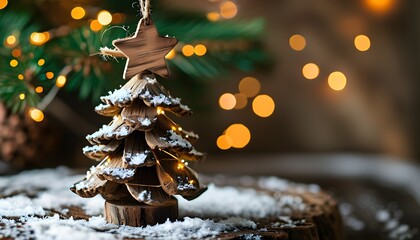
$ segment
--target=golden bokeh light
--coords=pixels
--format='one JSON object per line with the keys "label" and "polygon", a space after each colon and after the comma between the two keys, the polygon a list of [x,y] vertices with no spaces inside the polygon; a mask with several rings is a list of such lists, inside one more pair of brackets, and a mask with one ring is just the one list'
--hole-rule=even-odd
{"label": "golden bokeh light", "polygon": [[76,20],[82,19],[86,14],[86,12],[84,8],[77,6],[79,7],[74,7],[71,11],[71,17]]}
{"label": "golden bokeh light", "polygon": [[306,40],[302,35],[296,34],[289,38],[289,44],[292,49],[296,51],[302,51],[306,46]]}
{"label": "golden bokeh light", "polygon": [[261,86],[259,80],[253,77],[244,77],[240,82],[238,88],[240,93],[244,94],[245,96],[250,98],[255,96],[260,92]]}
{"label": "golden bokeh light", "polygon": [[208,20],[214,22],[218,21],[220,18],[220,14],[217,12],[209,12],[208,14],[207,12],[207,16],[206,14]]}
{"label": "golden bokeh light", "polygon": [[394,9],[394,6],[395,8],[397,2],[394,0],[364,0],[364,4],[367,9],[374,13],[383,14],[387,13]]}
{"label": "golden bokeh light", "polygon": [[176,51],[173,49],[164,57],[169,60],[173,59],[176,55]]}
{"label": "golden bokeh light", "polygon": [[124,14],[120,13],[116,13],[112,15],[112,19],[113,23],[120,24],[118,23],[122,23],[124,22],[126,18]]}
{"label": "golden bokeh light", "polygon": [[111,13],[105,10],[103,10],[98,13],[97,19],[100,24],[104,26],[110,24],[112,21],[112,17]]}
{"label": "golden bokeh light", "polygon": [[233,124],[227,128],[225,134],[225,135],[230,137],[232,140],[232,147],[237,148],[243,148],[249,143],[251,138],[251,134],[248,128],[242,124]]}
{"label": "golden bokeh light", "polygon": [[56,81],[56,85],[57,87],[61,88],[65,85],[67,80],[65,76],[61,75],[59,76],[58,77]]}
{"label": "golden bokeh light", "polygon": [[49,33],[33,32],[30,36],[30,43],[34,45],[38,45],[38,46],[43,44],[49,40]]}
{"label": "golden bokeh light", "polygon": [[240,93],[236,93],[238,94],[234,94],[234,95],[236,102],[234,109],[241,109],[245,108],[248,102],[248,101],[247,97],[244,94]]}
{"label": "golden bokeh light", "polygon": [[222,135],[218,137],[216,143],[219,148],[223,150],[226,150],[231,148],[233,143],[233,139],[229,136],[225,135]]}
{"label": "golden bokeh light", "polygon": [[16,44],[17,38],[13,35],[11,35],[7,37],[6,40],[7,45],[12,46]]}
{"label": "golden bokeh light", "polygon": [[12,59],[10,62],[10,66],[13,67],[19,66],[18,65],[18,61],[16,59]]}
{"label": "golden bokeh light", "polygon": [[54,73],[52,72],[47,72],[46,74],[46,78],[49,79],[53,79],[54,77]]}
{"label": "golden bokeh light", "polygon": [[8,0],[0,0],[0,10],[5,8],[8,4]]}
{"label": "golden bokeh light", "polygon": [[318,66],[316,64],[312,63],[307,63],[302,69],[302,73],[305,78],[309,80],[313,80],[313,79],[317,78],[320,72],[320,70]]}
{"label": "golden bokeh light", "polygon": [[24,78],[23,74],[19,74],[18,77],[19,80],[24,80]]}
{"label": "golden bokeh light", "polygon": [[21,93],[19,96],[20,101],[21,100],[24,100],[25,98],[26,97],[24,93]]}
{"label": "golden bokeh light", "polygon": [[42,93],[44,90],[42,86],[39,86],[35,88],[35,92],[38,93]]}
{"label": "golden bokeh light", "polygon": [[343,90],[346,87],[347,81],[346,77],[342,72],[336,71],[332,73],[331,73],[328,78],[328,83],[331,89],[336,90],[334,91],[339,91]]}
{"label": "golden bokeh light", "polygon": [[236,4],[231,1],[226,1],[222,3],[219,8],[220,10],[220,14],[223,18],[228,19],[230,19],[236,16],[238,11]]}
{"label": "golden bokeh light", "polygon": [[206,54],[207,50],[206,46],[202,45],[203,44],[199,44],[195,46],[194,51],[197,56],[202,56]]}
{"label": "golden bokeh light", "polygon": [[255,114],[261,117],[268,117],[272,115],[275,109],[275,103],[273,99],[270,96],[266,95],[259,95],[253,100],[252,107]]}
{"label": "golden bokeh light", "polygon": [[20,57],[21,55],[21,50],[19,49],[13,49],[12,52],[12,56],[15,57]]}
{"label": "golden bokeh light", "polygon": [[41,66],[43,66],[45,63],[45,59],[39,59],[38,61],[38,65]]}
{"label": "golden bokeh light", "polygon": [[31,108],[29,111],[29,114],[32,119],[37,122],[42,122],[44,119],[44,113],[40,110],[35,108]]}
{"label": "golden bokeh light", "polygon": [[96,20],[92,20],[90,24],[90,27],[92,31],[97,32],[101,30],[102,29],[102,25],[100,24],[98,20],[94,19]]}
{"label": "golden bokeh light", "polygon": [[370,38],[365,35],[357,35],[354,40],[354,44],[357,50],[362,51],[366,51],[370,48],[371,44]]}
{"label": "golden bokeh light", "polygon": [[188,45],[183,46],[182,51],[183,55],[189,57],[193,55],[195,51],[195,49],[192,45],[186,44]]}
{"label": "golden bokeh light", "polygon": [[219,104],[222,109],[226,110],[230,110],[234,108],[236,104],[236,99],[234,95],[230,93],[226,93],[222,95],[221,95],[219,99]]}

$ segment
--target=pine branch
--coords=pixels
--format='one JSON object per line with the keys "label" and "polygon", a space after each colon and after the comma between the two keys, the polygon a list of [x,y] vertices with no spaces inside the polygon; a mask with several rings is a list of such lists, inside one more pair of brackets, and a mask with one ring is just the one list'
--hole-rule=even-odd
{"label": "pine branch", "polygon": [[233,20],[217,22],[211,22],[204,18],[200,17],[193,17],[189,18],[180,16],[168,18],[164,18],[159,15],[156,19],[156,24],[159,30],[162,35],[176,36],[181,42],[193,42],[205,40],[233,40],[237,39],[250,40],[255,40],[262,34],[264,27],[264,19],[240,20]]}

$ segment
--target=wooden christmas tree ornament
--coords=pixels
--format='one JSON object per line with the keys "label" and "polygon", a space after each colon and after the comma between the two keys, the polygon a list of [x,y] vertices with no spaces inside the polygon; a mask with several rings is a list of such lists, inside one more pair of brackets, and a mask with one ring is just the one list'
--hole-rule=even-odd
{"label": "wooden christmas tree ornament", "polygon": [[141,18],[135,35],[131,38],[121,39],[113,41],[113,45],[124,54],[127,60],[123,77],[125,79],[129,79],[133,77],[138,73],[148,70],[163,77],[168,77],[169,74],[166,66],[165,57],[169,52],[177,43],[177,39],[169,37],[160,37],[155,26],[151,20],[147,21]]}
{"label": "wooden christmas tree ornament", "polygon": [[188,167],[188,161],[196,161],[202,159],[204,155],[193,148],[192,143],[199,138],[196,134],[186,131],[167,116],[166,111],[180,117],[190,115],[192,111],[186,106],[180,103],[180,99],[172,97],[166,89],[157,81],[153,73],[166,77],[168,73],[164,56],[177,44],[176,38],[163,38],[159,36],[149,16],[148,2],[141,1],[143,18],[139,23],[136,34],[130,38],[115,40],[114,44],[118,49],[110,51],[113,56],[123,56],[128,57],[124,76],[130,79],[125,85],[106,96],[100,97],[103,103],[95,108],[96,113],[113,118],[109,125],[105,125],[96,132],[86,137],[92,146],[85,147],[83,151],[86,156],[100,162],[96,167],[92,167],[87,173],[86,177],[72,186],[71,190],[82,197],[92,197],[100,193],[106,201],[105,206],[105,218],[110,223],[134,226],[152,225],[165,222],[167,219],[174,220],[178,217],[178,209],[177,200],[171,195],[179,195],[191,201],[207,189],[200,185],[195,171]]}

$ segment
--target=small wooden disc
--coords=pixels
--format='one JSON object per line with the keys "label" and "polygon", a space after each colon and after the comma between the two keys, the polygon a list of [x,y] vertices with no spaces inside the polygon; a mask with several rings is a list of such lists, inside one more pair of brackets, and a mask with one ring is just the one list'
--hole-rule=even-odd
{"label": "small wooden disc", "polygon": [[178,204],[176,199],[172,197],[166,204],[162,205],[148,205],[136,202],[132,202],[128,203],[127,202],[109,201],[105,201],[105,217],[107,222],[118,225],[125,225],[137,227],[149,225],[154,225],[158,223],[164,223],[168,219],[171,221],[175,221],[178,217]]}

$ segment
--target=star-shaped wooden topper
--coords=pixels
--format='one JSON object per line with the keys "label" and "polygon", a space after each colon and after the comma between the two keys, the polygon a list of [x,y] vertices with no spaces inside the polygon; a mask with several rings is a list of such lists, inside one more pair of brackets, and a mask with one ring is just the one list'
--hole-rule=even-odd
{"label": "star-shaped wooden topper", "polygon": [[142,18],[137,27],[136,34],[132,37],[115,40],[113,41],[113,45],[127,57],[127,60],[123,76],[124,79],[130,79],[136,75],[148,71],[166,78],[169,74],[165,61],[165,57],[173,47],[177,44],[178,40],[175,38],[159,36],[156,28],[151,19],[147,25]]}

